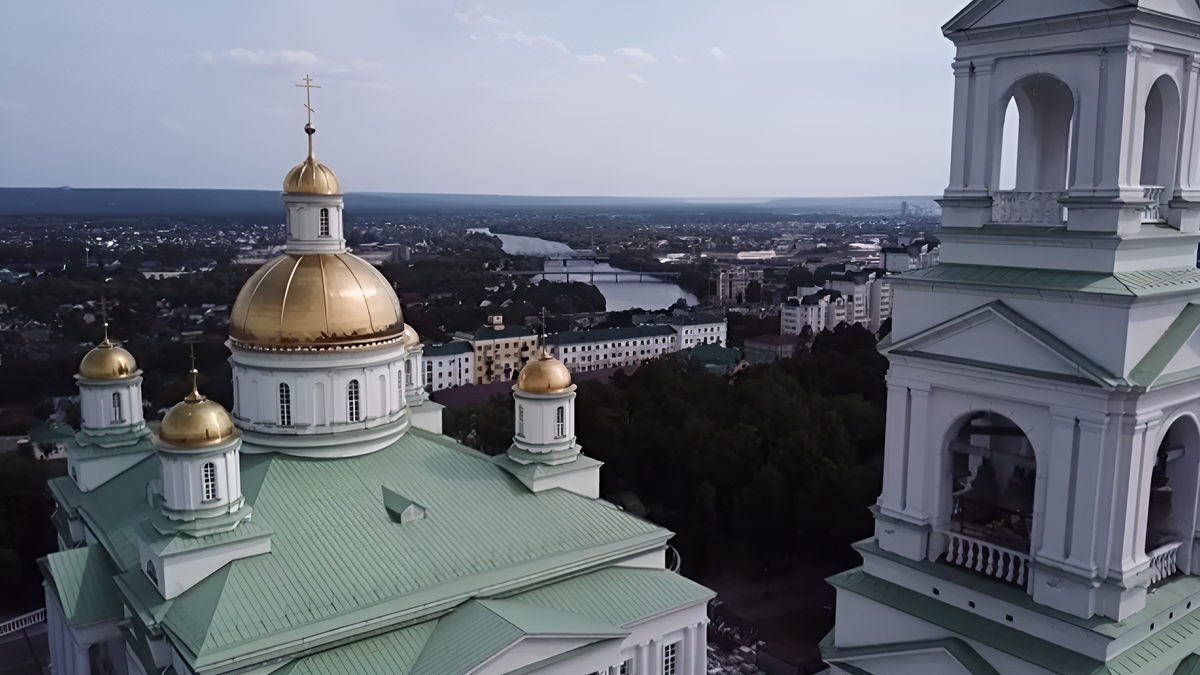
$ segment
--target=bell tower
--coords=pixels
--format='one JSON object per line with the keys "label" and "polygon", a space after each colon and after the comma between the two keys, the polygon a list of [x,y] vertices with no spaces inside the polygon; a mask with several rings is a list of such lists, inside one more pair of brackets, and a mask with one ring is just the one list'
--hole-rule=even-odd
{"label": "bell tower", "polygon": [[883,489],[875,507],[876,536],[855,545],[865,565],[829,579],[838,591],[837,626],[822,645],[824,658],[843,672],[1027,672],[1066,672],[1068,662],[1138,673],[1169,672],[1197,646],[1172,641],[1200,605],[1200,378],[1200,175],[1200,144],[1194,122],[1200,101],[1200,6],[1193,0],[1080,0],[1076,2],[974,1],[942,28],[956,47],[951,176],[942,200],[941,264],[893,278],[893,331],[878,347],[890,358]]}

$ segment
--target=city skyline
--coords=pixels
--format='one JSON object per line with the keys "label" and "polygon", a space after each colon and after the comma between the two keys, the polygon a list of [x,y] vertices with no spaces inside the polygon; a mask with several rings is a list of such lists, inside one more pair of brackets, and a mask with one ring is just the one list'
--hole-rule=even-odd
{"label": "city skyline", "polygon": [[963,5],[960,0],[901,7],[882,2],[825,4],[772,2],[736,7],[714,3],[519,3],[357,3],[336,13],[317,3],[294,5],[270,2],[247,6],[159,5],[137,1],[95,6],[74,2],[6,7],[7,23],[18,28],[0,48],[4,88],[0,92],[0,122],[6,129],[0,185],[8,187],[175,187],[273,189],[281,178],[277,167],[303,158],[304,93],[293,86],[309,73],[322,88],[314,93],[317,155],[336,170],[348,192],[378,192],[708,198],[841,197],[940,193],[946,184],[952,75],[945,65],[953,46],[929,26],[944,23]]}

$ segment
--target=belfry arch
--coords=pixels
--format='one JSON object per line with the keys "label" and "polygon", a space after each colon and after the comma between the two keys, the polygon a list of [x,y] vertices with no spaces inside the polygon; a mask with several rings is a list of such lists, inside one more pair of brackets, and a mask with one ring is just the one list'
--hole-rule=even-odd
{"label": "belfry arch", "polygon": [[1000,99],[997,130],[999,151],[995,153],[992,186],[993,191],[999,188],[1001,156],[1013,149],[1005,147],[1003,130],[1007,111],[1013,102],[1020,120],[1016,137],[1016,174],[1013,189],[1018,192],[1062,192],[1068,185],[1068,171],[1074,152],[1072,146],[1075,111],[1075,97],[1066,82],[1052,75],[1040,73],[1018,79]]}
{"label": "belfry arch", "polygon": [[1180,96],[1178,88],[1171,76],[1163,75],[1156,80],[1147,94],[1145,104],[1140,167],[1138,177],[1140,185],[1146,188],[1145,196],[1158,204],[1166,204],[1172,197],[1176,183],[1178,147],[1181,113]]}
{"label": "belfry arch", "polygon": [[1194,418],[1187,414],[1173,420],[1159,442],[1149,480],[1145,520],[1143,549],[1154,569],[1154,582],[1167,578],[1179,571],[1191,570],[1193,565],[1192,547],[1188,543],[1194,538],[1197,524],[1197,502],[1200,484],[1200,431]]}

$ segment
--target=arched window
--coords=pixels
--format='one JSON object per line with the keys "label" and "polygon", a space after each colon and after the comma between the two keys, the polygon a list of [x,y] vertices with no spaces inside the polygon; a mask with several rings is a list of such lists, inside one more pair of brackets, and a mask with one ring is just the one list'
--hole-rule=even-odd
{"label": "arched window", "polygon": [[213,462],[206,462],[202,468],[202,492],[204,501],[211,501],[218,499],[216,467]]}
{"label": "arched window", "polygon": [[404,364],[405,382],[406,386],[410,386],[413,384],[412,365],[411,360],[405,360]]}
{"label": "arched window", "polygon": [[321,208],[319,216],[319,236],[326,237],[330,236],[329,212],[327,208]]}
{"label": "arched window", "polygon": [[524,421],[523,406],[519,404],[518,409],[518,419],[517,432],[518,436],[524,436]]}
{"label": "arched window", "polygon": [[292,426],[291,404],[290,388],[288,384],[280,382],[278,390],[279,424],[283,426]]}
{"label": "arched window", "polygon": [[120,392],[114,392],[112,395],[112,403],[113,413],[112,422],[122,422],[123,420],[122,398]]}
{"label": "arched window", "polygon": [[358,380],[351,380],[348,384],[347,391],[348,413],[348,422],[357,422],[361,420],[360,407],[360,390]]}
{"label": "arched window", "polygon": [[157,588],[159,582],[158,582],[156,570],[154,564],[152,560],[147,560],[145,572],[147,576]]}
{"label": "arched window", "polygon": [[566,436],[565,423],[565,409],[563,406],[559,406],[556,410],[556,417],[555,438],[563,438]]}

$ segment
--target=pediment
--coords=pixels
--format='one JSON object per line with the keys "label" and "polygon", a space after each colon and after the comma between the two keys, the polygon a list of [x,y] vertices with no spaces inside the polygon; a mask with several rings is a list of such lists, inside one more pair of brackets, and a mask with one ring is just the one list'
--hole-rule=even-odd
{"label": "pediment", "polygon": [[958,31],[1007,25],[1136,6],[1149,11],[1200,23],[1200,4],[1195,0],[1055,0],[1051,3],[1044,0],[975,0],[943,26],[943,33],[948,34]]}
{"label": "pediment", "polygon": [[1131,372],[1129,378],[1133,383],[1149,388],[1155,385],[1162,385],[1186,378],[1200,376],[1200,304],[1188,303],[1164,333]]}
{"label": "pediment", "polygon": [[1116,378],[1099,366],[1044,329],[1034,324],[998,300],[959,316],[924,332],[888,346],[886,351],[894,354],[956,363],[1038,377],[1104,386],[1116,385]]}

